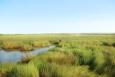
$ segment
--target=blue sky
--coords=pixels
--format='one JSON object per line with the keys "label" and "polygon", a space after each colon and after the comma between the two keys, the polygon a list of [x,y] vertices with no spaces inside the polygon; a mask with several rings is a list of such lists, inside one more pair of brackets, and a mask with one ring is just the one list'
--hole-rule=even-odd
{"label": "blue sky", "polygon": [[0,33],[9,34],[23,34],[42,33],[115,33],[115,0],[0,0]]}

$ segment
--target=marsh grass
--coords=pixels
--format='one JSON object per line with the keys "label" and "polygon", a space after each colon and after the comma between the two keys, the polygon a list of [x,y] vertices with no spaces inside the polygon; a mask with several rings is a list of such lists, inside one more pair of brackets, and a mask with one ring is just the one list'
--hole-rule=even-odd
{"label": "marsh grass", "polygon": [[13,35],[5,36],[7,35],[4,35],[0,36],[0,47],[1,49],[10,50],[20,50],[23,52],[31,50],[37,47],[37,48],[46,47],[50,45],[56,45],[56,48],[49,50],[49,52],[42,54],[36,56],[32,58],[28,58],[27,61],[21,63],[15,64],[0,64],[0,76],[3,77],[114,77],[115,75],[115,42],[114,35],[102,36],[86,36],[66,35]]}
{"label": "marsh grass", "polygon": [[26,64],[22,65],[18,65],[14,67],[13,67],[11,71],[7,73],[7,77],[39,77],[39,73],[37,69],[34,65],[30,64]]}

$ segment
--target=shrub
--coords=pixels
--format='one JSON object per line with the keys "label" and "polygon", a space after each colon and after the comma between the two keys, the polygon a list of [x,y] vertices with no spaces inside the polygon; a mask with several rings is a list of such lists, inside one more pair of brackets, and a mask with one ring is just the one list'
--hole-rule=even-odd
{"label": "shrub", "polygon": [[111,44],[113,45],[111,46],[115,47],[115,42]]}
{"label": "shrub", "polygon": [[102,44],[104,46],[111,46],[111,44],[105,41],[103,41]]}

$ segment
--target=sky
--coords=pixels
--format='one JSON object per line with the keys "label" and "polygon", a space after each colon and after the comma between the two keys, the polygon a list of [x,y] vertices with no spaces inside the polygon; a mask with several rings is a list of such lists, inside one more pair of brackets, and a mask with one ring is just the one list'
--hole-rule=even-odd
{"label": "sky", "polygon": [[115,33],[115,0],[0,0],[0,34],[30,34],[49,33]]}

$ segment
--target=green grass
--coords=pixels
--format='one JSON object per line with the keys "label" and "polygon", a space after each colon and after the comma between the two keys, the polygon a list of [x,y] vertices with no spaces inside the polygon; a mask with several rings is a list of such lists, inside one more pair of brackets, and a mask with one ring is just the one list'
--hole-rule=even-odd
{"label": "green grass", "polygon": [[39,77],[39,73],[36,67],[32,64],[27,64],[23,65],[18,65],[12,68],[13,69],[9,72],[8,72],[6,76],[9,77]]}
{"label": "green grass", "polygon": [[46,47],[51,45],[55,45],[57,47],[56,48],[49,50],[49,52],[35,56],[36,57],[28,58],[27,60],[28,62],[25,61],[25,60],[19,63],[15,64],[0,64],[0,77],[114,77],[115,75],[115,35],[99,35],[93,36],[83,35],[77,36],[79,35],[63,35],[59,34],[61,35],[4,35],[0,36],[0,48],[6,50],[21,50],[21,52],[29,51],[32,50],[36,48]]}

